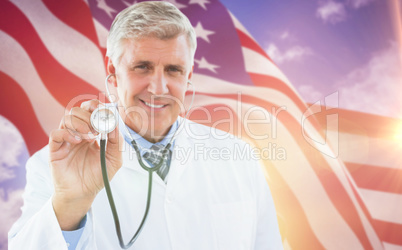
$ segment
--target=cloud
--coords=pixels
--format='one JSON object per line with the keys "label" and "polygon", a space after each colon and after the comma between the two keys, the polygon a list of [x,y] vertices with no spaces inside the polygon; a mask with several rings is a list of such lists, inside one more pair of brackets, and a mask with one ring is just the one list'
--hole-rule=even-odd
{"label": "cloud", "polygon": [[356,9],[360,8],[367,5],[372,2],[376,0],[348,0],[348,5],[349,5]]}
{"label": "cloud", "polygon": [[2,212],[0,214],[0,219],[1,223],[0,230],[0,249],[7,249],[8,242],[7,237],[8,232],[14,222],[20,217],[21,213],[20,207],[21,207],[23,203],[22,198],[23,189],[14,190],[8,192],[8,198],[6,201],[4,193],[4,189],[0,189],[0,207],[2,208]]}
{"label": "cloud", "polygon": [[352,71],[343,79],[336,84],[339,90],[339,105],[344,108],[398,118],[402,118],[402,66],[400,49],[395,42],[391,42],[388,48],[373,55],[368,63]]}
{"label": "cloud", "polygon": [[299,61],[304,57],[312,54],[312,50],[311,49],[307,47],[303,47],[296,45],[283,52],[279,50],[279,49],[275,44],[271,43],[268,47],[266,51],[268,55],[272,58],[273,61],[279,64],[292,61]]}
{"label": "cloud", "polygon": [[289,38],[290,35],[288,31],[283,32],[280,36],[280,39],[285,40],[288,38]]}
{"label": "cloud", "polygon": [[331,1],[322,2],[318,8],[316,12],[316,16],[320,18],[325,22],[329,22],[333,24],[343,21],[346,19],[346,12],[345,5],[341,3],[330,0]]}
{"label": "cloud", "polygon": [[347,16],[347,9],[353,8],[354,9],[358,9],[360,8],[368,5],[377,0],[348,0],[344,3],[337,2],[333,0],[326,0],[328,1],[323,1],[319,2],[319,7],[317,8],[316,15],[317,17],[322,19],[325,23],[330,22],[328,23],[335,24],[346,20]]}
{"label": "cloud", "polygon": [[0,115],[0,127],[2,128],[0,131],[0,148],[0,183],[7,180],[11,179],[15,177],[14,172],[12,168],[20,166],[18,159],[19,155],[23,152],[24,146],[24,141],[18,130],[6,119]]}
{"label": "cloud", "polygon": [[306,101],[312,103],[314,103],[323,99],[323,94],[311,85],[300,85],[302,86],[297,86],[297,89],[299,93],[303,98]]}

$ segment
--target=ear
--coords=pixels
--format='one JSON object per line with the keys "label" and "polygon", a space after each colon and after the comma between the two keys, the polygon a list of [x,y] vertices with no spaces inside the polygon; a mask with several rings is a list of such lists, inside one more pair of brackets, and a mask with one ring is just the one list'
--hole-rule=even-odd
{"label": "ear", "polygon": [[[193,73],[194,67],[194,65],[193,65],[190,72],[189,71],[188,79],[186,80],[191,81]],[[187,89],[189,87],[189,83],[187,83]]]}
{"label": "ear", "polygon": [[[111,74],[115,74],[116,72],[115,66],[114,65],[111,59],[107,56],[106,55],[105,59],[107,62],[107,71],[108,75]],[[118,82],[114,81],[113,82],[114,87],[117,87],[117,83]]]}

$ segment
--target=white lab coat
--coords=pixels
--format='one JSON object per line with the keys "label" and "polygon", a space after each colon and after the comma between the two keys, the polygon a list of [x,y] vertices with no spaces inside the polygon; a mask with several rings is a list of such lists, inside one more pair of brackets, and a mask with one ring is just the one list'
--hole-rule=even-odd
{"label": "white lab coat", "polygon": [[[154,172],[153,191],[149,216],[138,239],[130,249],[282,249],[281,238],[279,232],[274,204],[267,184],[258,162],[243,154],[246,143],[237,139],[222,139],[212,138],[223,133],[207,127],[186,120],[176,138],[167,185]],[[9,249],[68,249],[56,218],[51,202],[53,187],[50,169],[48,162],[48,146],[31,156],[27,164],[27,183],[24,195],[24,204],[21,217],[13,226],[9,233]],[[142,169],[138,163],[134,150],[126,142],[123,154],[123,165],[111,182],[111,186],[119,216],[124,240],[126,244],[136,231],[144,213],[147,191],[148,173]],[[104,188],[97,196],[87,216],[87,221],[76,249],[120,249],[112,215]]]}

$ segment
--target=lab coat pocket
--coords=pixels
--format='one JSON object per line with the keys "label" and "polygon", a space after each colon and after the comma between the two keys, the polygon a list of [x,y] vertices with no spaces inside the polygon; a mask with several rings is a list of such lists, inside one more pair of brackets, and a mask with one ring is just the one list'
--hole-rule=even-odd
{"label": "lab coat pocket", "polygon": [[211,204],[212,224],[215,233],[215,237],[218,249],[252,249],[253,243],[253,236],[255,233],[255,210],[252,202],[246,201],[241,201],[239,202],[235,202],[215,204]]}

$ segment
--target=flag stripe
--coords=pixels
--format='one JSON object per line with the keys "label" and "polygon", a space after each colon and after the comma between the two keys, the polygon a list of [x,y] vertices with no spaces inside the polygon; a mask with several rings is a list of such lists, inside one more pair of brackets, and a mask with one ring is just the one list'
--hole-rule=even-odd
{"label": "flag stripe", "polygon": [[[402,195],[372,190],[368,189],[360,188],[361,193],[373,218],[379,220],[386,222],[402,224]],[[401,233],[402,236],[402,230]]]}
{"label": "flag stripe", "polygon": [[[69,72],[56,60],[52,56],[42,42],[34,29],[28,20],[21,11],[17,9],[14,5],[7,1],[2,1],[0,4],[0,15],[4,17],[0,19],[0,27],[23,46],[31,59],[38,73],[46,87],[49,91],[61,105],[66,106],[72,98],[81,94],[82,93],[97,93],[98,91],[84,81]],[[24,32],[20,32],[22,29]]]}
{"label": "flag stripe", "polygon": [[265,57],[269,60],[274,64],[275,64],[272,60],[260,46],[252,39],[246,34],[242,31],[238,29],[236,29],[238,35],[242,46],[244,46],[244,47],[254,51]]}
{"label": "flag stripe", "polygon": [[268,75],[259,74],[255,73],[249,73],[250,76],[255,85],[258,86],[268,88],[275,89],[281,92],[289,97],[300,109],[301,110],[305,110],[307,106],[294,91],[289,86],[285,84],[279,79],[275,77]]}
{"label": "flag stripe", "polygon": [[[102,89],[104,80],[106,76],[104,63],[103,62],[103,57],[97,45],[87,38],[61,21],[51,13],[41,1],[35,1],[13,0],[16,5],[25,15],[34,28],[36,33],[45,47],[46,50],[50,52],[50,56],[54,58],[63,68],[63,70],[68,70],[77,78],[86,84],[90,84],[97,89]],[[24,46],[28,51],[28,43]],[[86,65],[79,63],[86,61]]]}
{"label": "flag stripe", "polygon": [[335,113],[339,115],[339,130],[340,132],[364,135],[366,137],[384,139],[393,139],[402,125],[402,121],[398,119],[371,114],[364,113],[356,111],[342,109],[340,108],[335,108],[327,111],[324,107],[322,112],[314,116],[324,128],[326,124],[325,118],[328,113]]}
{"label": "flag stripe", "polygon": [[402,169],[395,169],[369,165],[365,164],[361,164],[349,162],[345,162],[345,164],[352,176],[358,187],[362,188],[391,193],[402,194]]}
{"label": "flag stripe", "polygon": [[296,91],[284,74],[269,60],[265,57],[254,51],[244,47],[242,47],[242,51],[243,53],[245,66],[248,73],[253,73],[271,76],[271,77],[275,77],[285,84],[290,88],[298,95]]}
{"label": "flag stripe", "polygon": [[378,220],[374,220],[374,222],[373,223],[382,240],[389,243],[397,245],[402,245],[402,236],[401,238],[402,232],[402,225],[394,223],[386,222]]}
{"label": "flag stripe", "polygon": [[[0,109],[0,114],[9,120],[13,122],[14,126],[18,129],[27,144],[28,150],[31,155],[48,143],[47,134],[43,130],[36,116],[28,97],[20,86],[11,78],[2,72],[0,70],[0,88],[8,91],[0,91],[0,106],[5,108]],[[29,129],[26,129],[28,120],[29,122]]]}
{"label": "flag stripe", "polygon": [[400,157],[401,147],[399,142],[395,140],[391,140],[367,137],[363,134],[358,134],[340,133],[336,131],[327,130],[327,139],[334,140],[331,138],[338,138],[339,142],[339,157],[346,162],[350,162],[365,165],[372,165],[385,168],[384,169],[390,168],[397,169],[401,169],[402,163],[402,158]]}
{"label": "flag stripe", "polygon": [[[63,114],[64,108],[50,95],[48,91],[44,86],[35,69],[29,57],[21,46],[11,37],[2,31],[0,31],[0,39],[2,42],[0,48],[3,53],[2,57],[0,57],[0,70],[6,74],[21,86],[21,87],[27,94],[35,112],[34,114],[39,120],[42,127],[47,134],[59,124],[60,118]],[[24,74],[21,74],[21,69],[24,69]],[[48,103],[55,103],[52,105],[48,105]]]}
{"label": "flag stripe", "polygon": [[79,32],[84,36],[85,36],[95,44],[99,46],[97,35],[92,21],[92,15],[88,6],[84,1],[78,0],[61,1],[43,0],[43,2],[46,6],[58,19],[62,21],[73,29]]}
{"label": "flag stripe", "polygon": [[[193,78],[194,82],[202,82],[202,84],[196,86],[197,92],[204,93],[210,93],[210,89],[214,89],[214,94],[211,94],[211,96],[215,94],[231,94],[232,98],[234,95],[237,99],[238,94],[241,94],[241,97],[246,96],[257,97],[248,102],[261,107],[260,102],[265,100],[267,96],[270,96],[270,102],[276,104],[274,107],[278,112],[278,107],[284,107],[295,119],[299,119],[303,116],[302,109],[296,106],[295,101],[286,95],[276,89],[263,87],[256,87],[246,86],[242,85],[238,86],[220,79],[198,74],[193,74]],[[307,119],[303,125],[311,132],[316,132],[317,136],[314,134],[316,138],[319,134],[323,136],[320,126],[316,120],[312,119]],[[310,130],[311,126],[315,128],[315,130]],[[244,101],[243,99],[238,101]],[[299,132],[299,128],[294,128],[298,129]]]}

